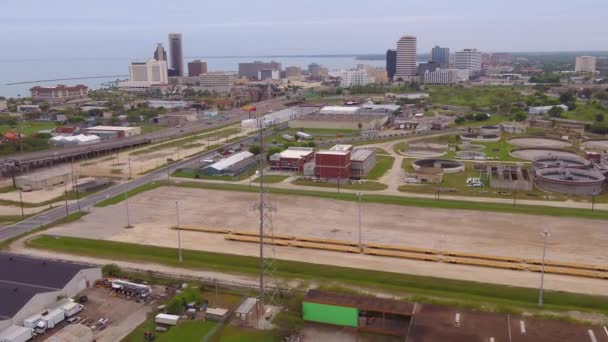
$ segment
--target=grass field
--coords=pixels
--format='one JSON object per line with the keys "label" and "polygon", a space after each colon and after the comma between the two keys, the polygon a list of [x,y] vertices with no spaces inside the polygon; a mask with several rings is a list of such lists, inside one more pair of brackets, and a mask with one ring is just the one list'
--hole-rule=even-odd
{"label": "grass field", "polygon": [[43,130],[49,130],[53,129],[57,127],[54,122],[20,122],[17,126],[13,127],[6,125],[0,125],[0,135],[8,131],[14,131],[21,130],[24,135],[27,136],[35,135],[38,131]]}
{"label": "grass field", "polygon": [[394,158],[389,156],[377,155],[376,158],[377,163],[374,167],[365,178],[371,180],[377,180],[381,178],[386,172],[392,168],[394,162]]}
{"label": "grass field", "polygon": [[234,182],[239,181],[246,179],[255,173],[255,169],[251,168],[249,171],[235,177],[228,175],[220,175],[216,176],[210,175],[205,175],[200,172],[190,169],[182,169],[178,170],[171,175],[174,177],[189,178],[196,179],[200,179],[213,180]]}
{"label": "grass field", "polygon": [[303,179],[299,179],[292,182],[292,184],[303,186],[310,186],[328,188],[355,190],[361,190],[374,191],[383,190],[388,187],[384,184],[373,181],[363,181],[362,183],[342,184],[338,187],[338,185],[334,183],[328,182],[325,183],[312,181]]}
{"label": "grass field", "polygon": [[75,221],[86,215],[87,213],[80,212],[76,212],[70,214],[47,225],[42,226],[33,230],[33,231],[21,234],[18,235],[0,242],[0,250],[5,250],[15,241],[26,236],[34,233],[43,231],[57,225],[63,224]]}
{"label": "grass field", "polygon": [[513,103],[523,101],[525,97],[514,87],[495,86],[473,87],[434,86],[433,86],[426,89],[430,94],[431,101],[435,104],[452,105],[452,106],[483,107],[496,106],[505,103]]}
{"label": "grass field", "polygon": [[[506,286],[385,272],[290,261],[275,260],[275,275],[286,279],[296,279],[318,283],[330,283],[338,285],[362,287],[394,293],[404,297],[421,301],[430,300],[444,303],[465,305],[471,307],[513,312],[537,310],[538,289]],[[150,246],[119,242],[41,235],[27,242],[28,247],[63,253],[125,261],[161,264],[166,266],[217,271],[255,276],[259,270],[259,258],[189,250],[183,250],[183,263],[178,263],[176,249]],[[584,295],[564,292],[545,291],[545,309],[553,311],[570,311],[593,312],[608,314],[608,297]]]}
{"label": "grass field", "polygon": [[139,124],[139,127],[141,127],[142,133],[142,134],[154,132],[168,128],[169,127],[165,125],[151,124],[146,123],[143,123]]}
{"label": "grass field", "polygon": [[147,331],[153,332],[156,336],[155,342],[190,341],[199,341],[211,331],[217,324],[209,321],[204,322],[199,320],[193,321],[184,321],[180,324],[178,326],[172,327],[166,332],[155,332],[155,325],[153,319],[149,319],[134,330],[126,337],[121,341],[126,342],[138,342],[145,341],[144,334]]}

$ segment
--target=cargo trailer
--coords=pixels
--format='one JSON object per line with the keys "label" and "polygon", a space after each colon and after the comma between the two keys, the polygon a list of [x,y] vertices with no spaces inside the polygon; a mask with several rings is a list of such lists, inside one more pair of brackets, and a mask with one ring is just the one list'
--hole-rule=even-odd
{"label": "cargo trailer", "polygon": [[0,332],[0,342],[25,342],[33,338],[32,329],[14,325],[13,325]]}

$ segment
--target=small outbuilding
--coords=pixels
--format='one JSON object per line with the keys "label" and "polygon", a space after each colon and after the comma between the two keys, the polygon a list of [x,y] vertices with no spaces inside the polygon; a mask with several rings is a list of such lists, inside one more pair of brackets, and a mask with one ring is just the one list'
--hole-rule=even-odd
{"label": "small outbuilding", "polygon": [[254,154],[248,151],[242,151],[226,158],[222,159],[217,162],[203,168],[202,170],[203,174],[216,176],[225,175],[232,175],[232,176],[241,174],[245,172],[256,164],[258,160]]}
{"label": "small outbuilding", "polygon": [[376,151],[372,149],[355,149],[351,156],[351,177],[355,177],[360,178],[367,176],[376,164]]}
{"label": "small outbuilding", "polygon": [[240,323],[245,324],[250,324],[254,322],[258,317],[262,311],[262,305],[258,298],[252,298],[252,297],[244,300],[239,306],[236,310],[235,313],[236,318]]}

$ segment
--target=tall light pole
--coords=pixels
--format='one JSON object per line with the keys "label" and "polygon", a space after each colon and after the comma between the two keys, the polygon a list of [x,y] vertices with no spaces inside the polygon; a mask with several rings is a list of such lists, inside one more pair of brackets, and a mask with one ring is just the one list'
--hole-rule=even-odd
{"label": "tall light pole", "polygon": [[182,263],[183,261],[182,249],[181,242],[181,233],[179,215],[179,201],[176,201],[176,227],[178,234],[178,252],[179,262]]}
{"label": "tall light pole", "polygon": [[543,297],[544,277],[545,261],[546,253],[546,249],[547,241],[550,236],[550,233],[546,228],[543,233],[541,233],[542,238],[543,236],[543,250],[541,266],[541,278],[539,294],[539,301],[538,303],[542,308],[543,304]]}
{"label": "tall light pole", "polygon": [[68,202],[67,182],[67,181],[68,180],[64,180],[64,192],[65,204],[66,216],[68,216],[69,215]]}
{"label": "tall light pole", "polygon": [[130,223],[130,217],[128,199],[128,191],[126,191],[125,194],[125,200],[126,214],[127,226],[126,224],[125,228],[132,228],[131,224]]}
{"label": "tall light pole", "polygon": [[131,160],[129,157],[128,162],[129,174],[129,178],[132,178]]}
{"label": "tall light pole", "polygon": [[22,191],[20,188],[19,192],[19,196],[21,209],[21,216],[23,220],[24,217],[24,210],[22,196]]}
{"label": "tall light pole", "polygon": [[358,197],[358,241],[359,249],[361,250],[363,249],[362,238],[362,229],[361,210],[361,202],[363,194],[362,192],[357,192],[356,194]]}
{"label": "tall light pole", "polygon": [[77,177],[75,176],[74,169],[74,157],[72,157],[71,160],[71,169],[73,185],[73,191],[75,192],[77,201],[78,210],[80,211],[79,193],[77,181]]}

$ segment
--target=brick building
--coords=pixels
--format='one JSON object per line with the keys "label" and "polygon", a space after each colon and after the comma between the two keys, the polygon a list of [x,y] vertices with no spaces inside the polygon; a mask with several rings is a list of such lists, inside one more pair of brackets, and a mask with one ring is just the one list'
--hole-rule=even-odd
{"label": "brick building", "polygon": [[303,172],[304,164],[313,160],[314,158],[314,149],[309,147],[291,147],[286,150],[275,154],[270,157],[270,165],[272,169],[281,170],[289,170]]}
{"label": "brick building", "polygon": [[53,87],[45,87],[37,86],[30,88],[31,96],[33,100],[40,101],[46,101],[50,103],[62,102],[73,99],[86,97],[88,93],[88,87],[84,85],[80,84],[75,86],[57,85]]}
{"label": "brick building", "polygon": [[353,147],[352,145],[336,145],[327,150],[318,151],[315,156],[315,176],[319,178],[343,179],[347,179],[351,177],[351,155]]}

